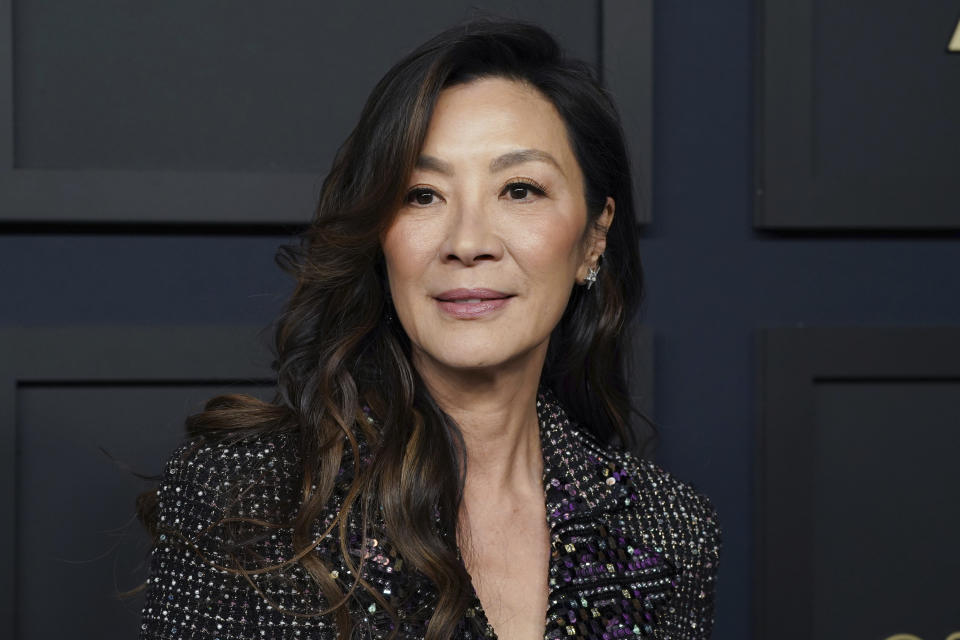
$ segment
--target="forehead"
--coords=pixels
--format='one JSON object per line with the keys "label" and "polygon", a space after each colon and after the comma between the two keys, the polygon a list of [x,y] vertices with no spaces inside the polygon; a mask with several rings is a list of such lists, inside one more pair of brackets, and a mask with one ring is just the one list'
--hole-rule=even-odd
{"label": "forehead", "polygon": [[459,154],[472,149],[476,153],[498,153],[518,148],[539,149],[550,153],[563,165],[578,166],[567,136],[565,123],[553,103],[536,88],[524,82],[500,77],[487,77],[445,88],[438,96],[424,144],[424,151],[432,155]]}

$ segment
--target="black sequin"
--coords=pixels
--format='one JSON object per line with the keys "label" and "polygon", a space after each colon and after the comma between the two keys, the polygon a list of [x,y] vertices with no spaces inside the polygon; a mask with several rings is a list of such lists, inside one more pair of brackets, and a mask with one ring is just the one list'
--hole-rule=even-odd
{"label": "black sequin", "polygon": [[[721,541],[718,519],[710,500],[654,463],[603,445],[570,421],[558,400],[542,386],[537,401],[544,466],[543,480],[552,551],[549,572],[549,602],[544,638],[703,640],[709,638],[713,624],[713,602]],[[153,549],[140,640],[183,638],[229,640],[306,638],[328,640],[340,637],[331,617],[314,615],[328,604],[307,572],[298,564],[252,574],[248,579],[227,571],[237,556],[247,570],[289,560],[294,550],[290,529],[242,522],[243,518],[281,523],[295,512],[300,489],[300,471],[292,436],[274,435],[232,444],[190,440],[172,454],[158,493],[161,533]],[[430,582],[407,568],[385,535],[382,522],[371,522],[365,549],[359,533],[351,536],[348,555],[353,567],[363,560],[362,576],[398,611],[400,638],[422,638],[436,594]],[[327,514],[316,522],[317,552],[342,588],[353,582],[335,530],[321,536],[332,520],[352,476],[353,461],[347,453]],[[390,636],[394,623],[386,611],[363,589],[356,589],[348,604],[357,637],[373,640]],[[476,596],[458,628],[457,638],[496,637]]]}

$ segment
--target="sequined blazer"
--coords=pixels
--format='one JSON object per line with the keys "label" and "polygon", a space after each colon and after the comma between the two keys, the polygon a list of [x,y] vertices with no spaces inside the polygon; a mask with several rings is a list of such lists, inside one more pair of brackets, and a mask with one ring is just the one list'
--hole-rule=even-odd
{"label": "sequined blazer", "polygon": [[[715,584],[721,543],[717,514],[708,498],[654,463],[602,445],[571,421],[553,393],[541,386],[537,401],[544,466],[543,479],[552,553],[549,569],[549,607],[545,623],[545,639],[572,638],[608,639],[706,640],[713,626]],[[340,637],[331,616],[311,615],[327,604],[300,564],[245,577],[229,571],[228,537],[217,522],[228,516],[270,520],[282,504],[290,504],[299,491],[299,465],[290,435],[275,435],[229,444],[193,439],[176,450],[169,460],[158,493],[160,532],[152,552],[139,639],[201,638],[210,640],[303,639],[333,640]],[[359,535],[351,536],[349,553],[355,563],[364,558],[360,576],[395,608],[401,638],[422,638],[436,592],[429,580],[406,566],[377,522],[362,549]],[[356,589],[349,604],[355,637],[371,640],[389,637],[395,622],[364,589]],[[259,560],[275,564],[291,557],[293,546],[289,532],[282,528],[264,529],[256,543]],[[344,588],[352,583],[334,531],[316,547],[330,573]],[[455,635],[457,639],[496,637],[475,595]],[[327,516],[317,520],[318,536],[337,511],[342,494],[335,490]]]}

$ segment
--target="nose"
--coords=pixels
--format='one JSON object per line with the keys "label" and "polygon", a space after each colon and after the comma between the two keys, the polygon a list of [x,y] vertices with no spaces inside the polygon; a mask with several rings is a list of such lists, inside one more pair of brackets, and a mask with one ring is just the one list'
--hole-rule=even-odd
{"label": "nose", "polygon": [[456,206],[451,208],[443,243],[440,249],[440,254],[444,262],[457,261],[467,266],[471,266],[481,261],[496,261],[502,257],[503,249],[501,240],[496,231],[491,211],[486,210],[480,202],[473,201],[467,202],[462,201]]}

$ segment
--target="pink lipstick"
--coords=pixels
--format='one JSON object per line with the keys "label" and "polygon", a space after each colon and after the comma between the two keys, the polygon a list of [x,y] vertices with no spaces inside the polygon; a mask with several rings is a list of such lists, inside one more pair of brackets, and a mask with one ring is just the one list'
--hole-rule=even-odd
{"label": "pink lipstick", "polygon": [[499,291],[485,288],[460,288],[446,291],[435,296],[441,310],[459,319],[471,319],[486,316],[506,306],[513,295]]}

